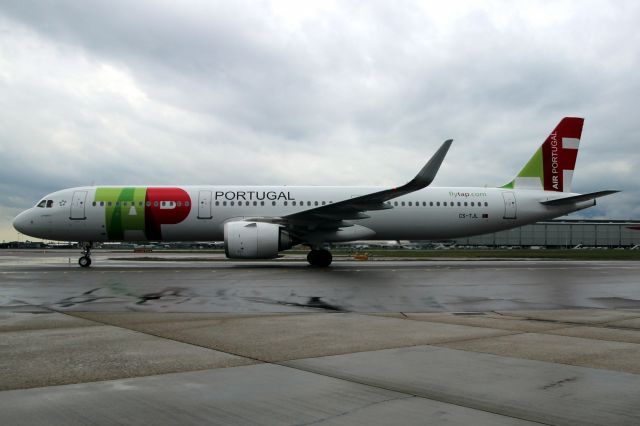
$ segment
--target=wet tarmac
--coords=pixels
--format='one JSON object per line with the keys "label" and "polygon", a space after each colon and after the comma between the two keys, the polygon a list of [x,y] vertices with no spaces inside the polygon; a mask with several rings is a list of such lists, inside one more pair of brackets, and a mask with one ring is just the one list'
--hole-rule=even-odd
{"label": "wet tarmac", "polygon": [[329,268],[311,268],[302,259],[244,262],[223,261],[220,254],[152,254],[156,258],[166,257],[166,261],[134,261],[149,256],[126,253],[94,253],[92,267],[84,270],[76,265],[77,252],[4,253],[0,252],[1,306],[24,303],[64,310],[202,312],[308,312],[312,310],[350,312],[483,312],[497,310],[587,308],[640,308],[640,263],[631,261],[484,261],[480,260],[368,261],[338,260]]}
{"label": "wet tarmac", "polygon": [[152,254],[162,262],[145,260],[149,255],[95,252],[91,269],[76,267],[76,252],[0,251],[0,411],[10,424],[154,423],[159,424],[364,424],[640,424],[640,262],[432,260],[418,261],[357,261],[339,258],[330,268],[310,268],[299,255],[270,261],[242,262],[223,261],[218,254]]}

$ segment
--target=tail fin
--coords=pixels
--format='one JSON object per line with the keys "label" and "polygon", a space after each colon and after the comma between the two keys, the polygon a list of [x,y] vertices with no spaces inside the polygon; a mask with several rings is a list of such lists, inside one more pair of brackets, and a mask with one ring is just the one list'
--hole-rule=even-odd
{"label": "tail fin", "polygon": [[581,136],[584,120],[583,118],[565,117],[559,123],[554,130],[526,164],[514,180],[513,180],[501,188],[520,189],[543,189],[547,191],[571,192],[571,184]]}

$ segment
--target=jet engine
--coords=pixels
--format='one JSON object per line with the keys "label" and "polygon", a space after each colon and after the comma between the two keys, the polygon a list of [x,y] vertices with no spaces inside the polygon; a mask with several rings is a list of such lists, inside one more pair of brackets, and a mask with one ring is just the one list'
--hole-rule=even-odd
{"label": "jet engine", "polygon": [[277,257],[279,251],[285,250],[291,248],[294,244],[293,240],[287,231],[276,224],[258,222],[238,221],[226,222],[224,228],[225,253],[228,258],[247,259],[269,259]]}

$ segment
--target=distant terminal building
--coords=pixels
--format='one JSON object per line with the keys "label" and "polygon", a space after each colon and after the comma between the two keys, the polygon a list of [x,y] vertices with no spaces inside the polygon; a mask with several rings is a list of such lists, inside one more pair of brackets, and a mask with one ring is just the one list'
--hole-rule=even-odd
{"label": "distant terminal building", "polygon": [[554,221],[540,222],[509,230],[471,237],[455,239],[456,245],[467,246],[485,246],[489,247],[512,246],[520,246],[524,247],[539,246],[560,248],[581,246],[588,247],[627,247],[632,248],[640,245],[640,221],[620,220],[552,220]]}

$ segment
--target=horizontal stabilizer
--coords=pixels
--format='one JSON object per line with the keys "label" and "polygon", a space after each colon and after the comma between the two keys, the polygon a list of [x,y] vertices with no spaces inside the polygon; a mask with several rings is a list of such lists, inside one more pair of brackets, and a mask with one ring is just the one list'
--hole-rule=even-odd
{"label": "horizontal stabilizer", "polygon": [[579,202],[586,201],[605,196],[613,194],[620,191],[614,190],[604,190],[606,191],[601,191],[579,195],[568,197],[553,199],[551,200],[541,201],[541,204],[553,206],[566,205],[573,204]]}

